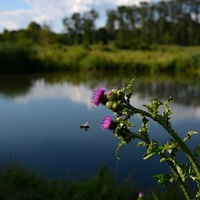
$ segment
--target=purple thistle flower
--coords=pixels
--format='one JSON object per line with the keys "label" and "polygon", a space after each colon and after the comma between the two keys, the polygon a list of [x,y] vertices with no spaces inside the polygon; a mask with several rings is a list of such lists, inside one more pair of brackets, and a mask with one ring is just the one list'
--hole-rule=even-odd
{"label": "purple thistle flower", "polygon": [[112,122],[112,118],[109,116],[105,116],[107,117],[104,117],[102,121],[101,128],[104,130],[111,128]]}
{"label": "purple thistle flower", "polygon": [[97,88],[94,92],[94,93],[92,97],[92,105],[95,107],[97,107],[101,102],[103,96],[105,92],[105,88],[101,87]]}
{"label": "purple thistle flower", "polygon": [[144,194],[143,192],[139,192],[138,197],[141,198],[145,195]]}

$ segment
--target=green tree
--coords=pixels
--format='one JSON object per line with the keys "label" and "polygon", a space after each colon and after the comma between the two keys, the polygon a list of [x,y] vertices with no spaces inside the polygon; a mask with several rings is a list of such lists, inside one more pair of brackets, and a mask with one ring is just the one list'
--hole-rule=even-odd
{"label": "green tree", "polygon": [[96,32],[96,42],[99,42],[97,43],[102,42],[103,44],[107,44],[108,42],[108,33],[106,29],[107,28],[101,27],[103,28],[99,28]]}
{"label": "green tree", "polygon": [[93,9],[89,11],[84,13],[83,16],[83,26],[84,42],[90,44],[91,44],[95,42],[95,31],[96,25],[95,27],[95,22],[98,18],[99,16],[98,12]]}
{"label": "green tree", "polygon": [[63,19],[63,24],[66,30],[68,38],[68,44],[74,44],[75,43],[74,34],[74,28],[73,23],[71,19],[72,18],[66,17]]}
{"label": "green tree", "polygon": [[45,22],[42,26],[40,32],[39,31],[40,42],[43,44],[47,45],[55,43],[58,41],[57,36],[58,35],[54,33],[51,28],[51,25]]}
{"label": "green tree", "polygon": [[82,40],[83,23],[83,18],[82,20],[80,13],[74,13],[71,18],[73,22],[74,32],[74,36],[75,42],[76,44],[80,44]]}
{"label": "green tree", "polygon": [[115,39],[116,29],[118,28],[117,25],[117,12],[114,10],[107,10],[107,16],[106,25],[106,29],[108,33],[109,37],[110,40],[114,40]]}
{"label": "green tree", "polygon": [[27,37],[31,39],[34,43],[39,43],[40,39],[39,41],[38,33],[40,32],[41,28],[41,26],[35,22],[33,21],[29,23],[27,30]]}

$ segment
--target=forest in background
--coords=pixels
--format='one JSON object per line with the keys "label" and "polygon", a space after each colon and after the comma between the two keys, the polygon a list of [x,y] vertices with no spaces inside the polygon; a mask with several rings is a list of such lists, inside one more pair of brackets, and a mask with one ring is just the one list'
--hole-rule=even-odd
{"label": "forest in background", "polygon": [[151,45],[178,45],[189,46],[200,45],[200,0],[173,0],[169,1],[162,1],[155,3],[141,2],[138,6],[134,5],[130,6],[119,6],[115,9],[106,11],[106,23],[104,27],[97,28],[96,22],[99,17],[99,13],[93,9],[83,13],[76,12],[70,16],[63,18],[62,24],[66,32],[60,33],[56,33],[51,30],[51,26],[47,24],[41,25],[33,21],[29,23],[27,29],[23,29],[12,31],[5,30],[0,35],[0,42],[11,41],[13,42],[27,40],[37,44],[49,45],[47,44],[57,43],[65,45],[75,45],[82,44],[87,45],[100,43],[107,44],[111,42],[118,48],[123,49],[141,49],[143,50],[150,49]]}
{"label": "forest in background", "polygon": [[94,72],[105,71],[126,72],[130,71],[134,73],[158,73],[160,72],[181,73],[179,72],[200,74],[200,0],[172,0],[153,3],[141,2],[138,6],[134,5],[130,6],[119,6],[115,9],[106,11],[106,22],[104,27],[97,27],[97,20],[99,17],[99,13],[93,9],[83,13],[75,13],[62,19],[63,27],[65,31],[61,33],[57,33],[53,32],[49,24],[45,24],[41,25],[33,21],[29,23],[27,28],[13,31],[4,30],[0,35],[0,72],[34,72],[69,71]]}

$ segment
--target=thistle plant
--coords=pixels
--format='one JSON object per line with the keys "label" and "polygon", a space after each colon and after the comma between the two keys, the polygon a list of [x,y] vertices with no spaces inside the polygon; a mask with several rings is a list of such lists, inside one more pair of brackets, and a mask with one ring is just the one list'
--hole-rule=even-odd
{"label": "thistle plant", "polygon": [[[132,79],[126,87],[121,89],[114,89],[106,94],[106,89],[101,87],[96,89],[92,98],[92,105],[95,107],[101,104],[112,110],[114,114],[113,119],[111,116],[107,116],[103,119],[101,127],[103,130],[108,129],[112,130],[115,137],[120,139],[115,151],[117,159],[119,159],[118,152],[122,146],[131,142],[132,140],[139,139],[137,147],[145,147],[146,151],[142,158],[145,160],[155,155],[160,156],[160,162],[165,162],[169,165],[170,172],[157,175],[154,176],[157,180],[159,184],[165,186],[170,183],[177,182],[181,189],[186,200],[200,199],[200,166],[198,162],[198,157],[200,154],[200,143],[193,151],[188,148],[186,143],[198,132],[194,131],[191,131],[186,134],[185,138],[182,139],[175,130],[171,127],[170,119],[172,112],[169,105],[173,100],[171,96],[164,102],[156,98],[150,99],[148,104],[144,105],[144,109],[140,109],[130,104],[133,86],[135,79]],[[168,141],[164,144],[158,144],[155,137],[153,140],[149,136],[149,120],[152,120],[164,128],[170,136],[170,141]],[[135,114],[139,116],[141,120],[141,127],[137,130],[132,118]],[[187,158],[187,163],[185,163],[178,161],[177,154],[182,150]],[[195,194],[191,193],[187,184],[190,178],[196,185],[196,189]]]}

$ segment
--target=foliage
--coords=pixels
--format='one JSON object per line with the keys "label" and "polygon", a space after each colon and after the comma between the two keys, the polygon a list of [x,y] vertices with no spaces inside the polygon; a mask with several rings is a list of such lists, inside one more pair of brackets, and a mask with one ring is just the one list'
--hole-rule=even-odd
{"label": "foliage", "polygon": [[[75,71],[78,69],[88,72],[88,71],[113,70],[122,72],[129,71],[136,73],[141,71],[142,73],[175,72],[200,73],[200,69],[199,48],[195,46],[200,45],[200,28],[199,11],[200,4],[198,0],[190,1],[183,1],[177,0],[173,1],[142,2],[138,5],[124,6],[119,6],[115,9],[106,11],[106,24],[98,28],[96,22],[99,17],[99,13],[96,10],[92,9],[83,13],[75,12],[70,16],[66,16],[62,21],[65,30],[62,34],[53,32],[49,24],[45,24],[41,25],[33,21],[30,22],[26,29],[22,29],[13,31],[4,30],[0,35],[0,72],[7,72],[70,71]],[[93,51],[94,45],[99,45],[99,50]],[[77,45],[83,47],[81,53]],[[188,45],[188,48],[181,48]],[[190,48],[193,46],[194,51]],[[162,49],[161,45],[165,45]]]}
{"label": "foliage", "polygon": [[35,63],[38,63],[37,59],[35,56],[35,52],[30,43],[31,42],[25,42],[21,41],[23,42],[13,43],[3,43],[0,47],[0,72],[8,72],[10,71],[15,72],[32,71],[32,65],[33,67]]}
{"label": "foliage", "polygon": [[98,72],[112,72],[113,70],[117,73],[125,73],[129,72],[133,73],[152,74],[163,72],[168,72],[172,74],[179,73],[189,74],[194,73],[200,73],[200,64],[198,54],[200,47],[183,47],[173,46],[169,47],[165,46],[160,46],[150,51],[142,51],[118,50],[111,45],[105,45],[101,44],[95,45],[90,45],[89,49],[81,46],[69,46],[61,45],[58,43],[46,46],[37,45],[33,44],[29,41],[22,42],[5,42],[0,45],[0,72],[48,72],[55,71],[60,72],[65,71]]}
{"label": "foliage", "polygon": [[[93,97],[108,108],[112,110],[115,116],[115,120],[111,123],[107,124],[107,128],[113,131],[114,136],[120,140],[116,149],[116,156],[119,160],[118,153],[119,149],[124,145],[130,143],[132,140],[139,139],[138,146],[143,146],[146,150],[142,158],[145,160],[155,155],[160,156],[160,162],[166,162],[170,169],[170,174],[161,174],[153,176],[158,180],[158,184],[165,186],[170,183],[177,182],[183,192],[185,199],[190,200],[196,198],[196,199],[200,198],[200,166],[198,160],[200,154],[199,145],[192,152],[185,143],[198,133],[195,131],[189,131],[183,139],[174,130],[171,125],[170,119],[172,112],[169,105],[173,100],[171,96],[164,102],[156,98],[151,98],[148,104],[144,105],[145,110],[134,107],[131,103],[132,87],[135,79],[132,79],[126,87],[121,89],[114,89],[100,98],[97,95]],[[162,126],[172,138],[164,144],[159,144],[156,140],[156,138],[151,139],[149,131],[149,120],[152,120]],[[141,119],[141,127],[137,129],[132,119],[133,115],[138,115]],[[178,161],[177,155],[180,151],[184,152],[187,159],[187,163],[185,163]],[[196,187],[194,192],[190,192],[187,184],[189,180],[193,181]]]}
{"label": "foliage", "polygon": [[[71,199],[76,200],[91,200],[96,199],[119,200],[123,199],[124,200],[137,199],[139,192],[144,190],[144,188],[135,188],[132,182],[129,177],[128,177],[122,181],[118,181],[116,176],[112,173],[109,170],[106,166],[102,166],[97,175],[80,180],[76,180],[72,177],[68,177],[64,179],[58,179],[50,180],[38,175],[35,171],[31,170],[19,165],[7,165],[1,167],[0,172],[0,199],[4,200],[28,200],[32,199],[55,200]],[[176,186],[171,193],[169,190],[163,191],[157,190],[159,198],[162,200],[173,197],[174,200],[178,200],[180,196],[177,192]],[[151,200],[150,191],[146,190],[145,195],[145,200]]]}
{"label": "foliage", "polygon": [[24,40],[28,40],[36,44],[48,45],[55,43],[59,43],[63,45],[92,44],[96,44],[100,42],[107,45],[111,40],[117,48],[124,49],[151,50],[151,45],[172,45],[193,46],[200,45],[200,22],[199,18],[200,10],[200,4],[198,0],[189,1],[171,0],[170,1],[142,2],[138,5],[129,5],[131,6],[120,5],[115,9],[109,10],[105,13],[106,17],[106,24],[98,28],[96,23],[99,16],[99,14],[96,10],[92,9],[83,13],[76,12],[71,14],[71,16],[64,17],[62,21],[65,33],[55,33],[51,30],[51,26],[48,24],[41,25],[33,21],[29,23],[27,29],[23,29],[16,31],[11,31],[5,30],[0,36],[0,42],[10,41],[15,42]]}

